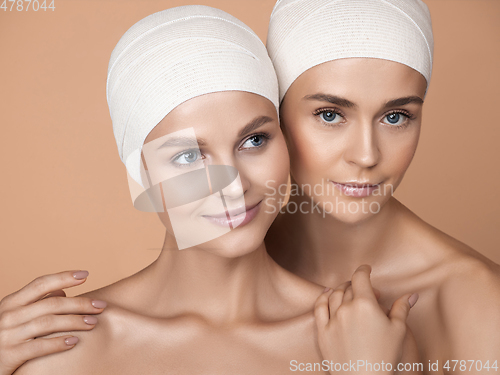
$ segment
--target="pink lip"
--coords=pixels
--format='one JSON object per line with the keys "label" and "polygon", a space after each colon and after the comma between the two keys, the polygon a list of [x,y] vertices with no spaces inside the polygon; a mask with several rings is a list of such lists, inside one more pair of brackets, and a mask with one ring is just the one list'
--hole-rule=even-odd
{"label": "pink lip", "polygon": [[254,205],[241,208],[234,209],[223,213],[208,215],[201,215],[205,218],[213,223],[221,226],[228,227],[228,226],[232,229],[236,227],[240,227],[246,224],[252,220],[257,214],[260,206],[261,201]]}
{"label": "pink lip", "polygon": [[362,183],[354,182],[349,182],[341,183],[329,180],[334,184],[334,186],[347,196],[360,197],[366,197],[372,194],[376,190],[380,188],[380,183],[376,184]]}

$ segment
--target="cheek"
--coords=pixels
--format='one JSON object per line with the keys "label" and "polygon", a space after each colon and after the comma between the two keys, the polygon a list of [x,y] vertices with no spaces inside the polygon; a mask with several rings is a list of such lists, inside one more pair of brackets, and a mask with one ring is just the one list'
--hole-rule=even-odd
{"label": "cheek", "polygon": [[270,146],[267,150],[257,157],[248,158],[245,162],[244,167],[245,178],[249,181],[251,188],[251,193],[261,197],[268,197],[277,198],[274,193],[278,190],[280,186],[286,186],[288,181],[290,162],[287,147],[283,135],[280,133],[275,135],[271,141]]}
{"label": "cheek", "polygon": [[261,178],[259,178],[259,185],[264,187],[266,183],[269,185],[271,180],[276,181],[277,185],[287,184],[289,172],[290,172],[290,160],[287,146],[283,135],[280,133],[274,137],[272,146],[264,157],[266,159],[259,163],[261,171]]}
{"label": "cheek", "polygon": [[412,161],[414,155],[418,144],[419,134],[419,129],[414,129],[416,130],[394,137],[388,137],[384,141],[383,152],[385,163],[384,169],[391,175],[398,180],[401,180]]}
{"label": "cheek", "polygon": [[325,170],[329,170],[334,162],[338,158],[343,142],[342,134],[326,127],[322,127],[314,117],[301,117],[297,116],[295,121],[290,122],[286,124],[287,140],[290,150],[291,169],[294,177],[297,181],[310,178],[312,174],[320,173],[319,177],[323,176]]}

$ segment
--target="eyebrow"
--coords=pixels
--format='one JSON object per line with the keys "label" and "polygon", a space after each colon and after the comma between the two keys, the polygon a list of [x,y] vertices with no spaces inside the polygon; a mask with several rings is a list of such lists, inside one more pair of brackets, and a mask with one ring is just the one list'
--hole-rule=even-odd
{"label": "eyebrow", "polygon": [[[338,96],[321,93],[306,96],[302,99],[310,100],[323,101],[343,107],[350,108],[358,108],[357,104],[347,99]],[[417,96],[410,96],[394,99],[389,101],[384,104],[384,109],[394,107],[401,106],[412,103],[423,104],[423,99]]]}
{"label": "eyebrow", "polygon": [[316,93],[318,94],[308,95],[303,98],[303,99],[310,100],[322,101],[332,103],[330,104],[335,104],[339,106],[350,108],[356,108],[357,106],[356,104],[347,99],[338,96],[321,93]]}
{"label": "eyebrow", "polygon": [[417,96],[407,96],[409,97],[404,97],[392,100],[387,102],[384,106],[384,108],[387,108],[401,106],[412,103],[418,104],[422,105],[424,103],[423,99]]}
{"label": "eyebrow", "polygon": [[260,116],[255,118],[250,122],[239,132],[238,137],[242,137],[247,134],[253,131],[267,123],[273,121],[273,119],[267,116]]}
{"label": "eyebrow", "polygon": [[157,148],[160,149],[168,147],[193,147],[202,146],[206,145],[206,141],[200,138],[195,139],[191,137],[181,136],[177,137],[175,137],[171,138],[166,141],[160,146]]}
{"label": "eyebrow", "polygon": [[[177,137],[173,137],[164,142],[158,149],[170,147],[191,147],[204,146],[208,143],[203,139],[199,138],[195,139],[191,137],[181,136]],[[238,136],[241,137],[251,132],[269,122],[273,121],[273,119],[267,116],[259,116],[254,119],[249,123],[239,132]]]}

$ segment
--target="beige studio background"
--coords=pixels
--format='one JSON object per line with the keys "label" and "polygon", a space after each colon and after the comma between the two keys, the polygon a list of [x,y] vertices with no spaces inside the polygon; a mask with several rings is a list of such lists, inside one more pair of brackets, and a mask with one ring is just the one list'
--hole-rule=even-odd
{"label": "beige studio background", "polygon": [[[55,11],[0,10],[1,232],[0,241],[0,298],[20,288],[37,276],[67,270],[85,269],[90,272],[89,280],[81,286],[66,291],[70,297],[109,284],[136,272],[155,260],[163,243],[164,230],[156,214],[139,212],[132,207],[124,166],[119,158],[106,102],[105,87],[108,62],[112,50],[123,33],[136,22],[149,14],[177,5],[202,4],[221,8],[247,23],[265,41],[267,23],[275,0],[140,0],[54,0]],[[396,194],[401,201],[426,221],[473,247],[498,263],[500,259],[499,239],[500,189],[500,120],[500,0],[425,0],[431,10],[435,39],[435,62],[432,80],[424,109],[424,120],[419,147],[413,162]]]}

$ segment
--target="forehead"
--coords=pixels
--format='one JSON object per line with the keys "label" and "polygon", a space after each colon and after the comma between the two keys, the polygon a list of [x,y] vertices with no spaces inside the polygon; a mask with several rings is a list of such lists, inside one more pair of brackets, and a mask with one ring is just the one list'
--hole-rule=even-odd
{"label": "forehead", "polygon": [[165,135],[184,129],[193,128],[198,135],[206,137],[220,133],[228,135],[239,132],[250,121],[256,117],[261,116],[267,116],[277,120],[277,112],[272,102],[265,97],[252,93],[240,91],[222,91],[198,96],[184,102],[179,105],[166,116],[158,124],[147,136],[145,143]]}
{"label": "forehead", "polygon": [[392,61],[374,58],[347,58],[330,61],[316,66],[303,73],[291,86],[289,91],[300,95],[306,93],[321,92],[349,97],[356,97],[360,99],[379,98],[383,99],[414,95],[423,97],[428,84],[422,74],[406,65]]}

